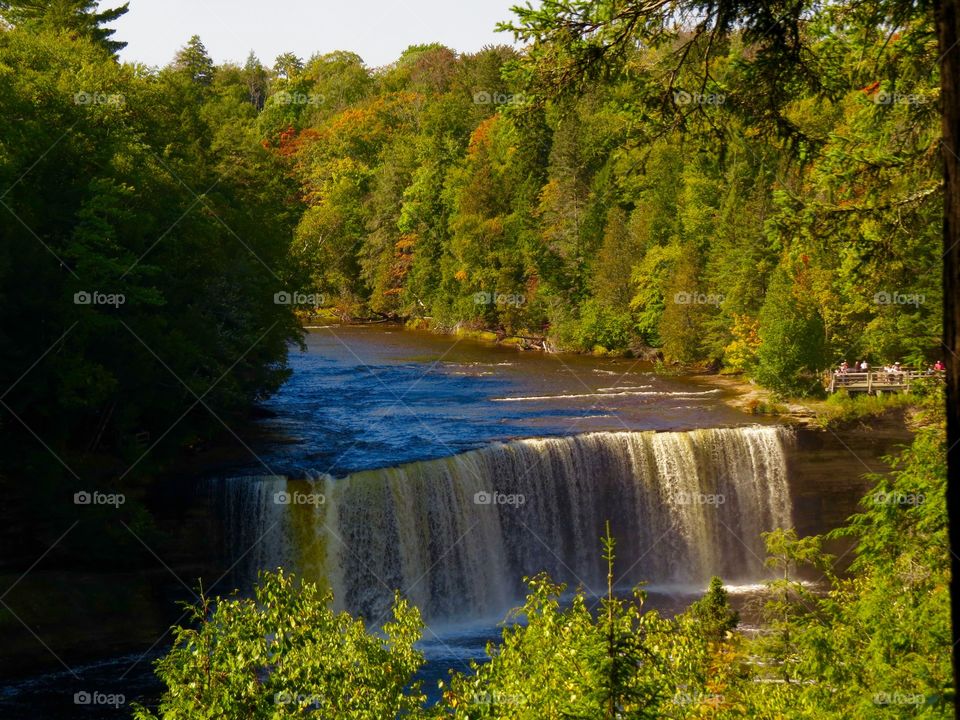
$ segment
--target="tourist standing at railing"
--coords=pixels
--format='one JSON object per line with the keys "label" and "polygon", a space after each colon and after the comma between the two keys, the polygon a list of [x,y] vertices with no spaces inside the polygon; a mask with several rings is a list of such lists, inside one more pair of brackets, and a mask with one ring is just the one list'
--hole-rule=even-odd
{"label": "tourist standing at railing", "polygon": [[839,367],[838,373],[845,376],[849,368],[849,366],[846,360],[843,360]]}
{"label": "tourist standing at railing", "polygon": [[862,372],[869,372],[869,366],[868,361],[864,360],[859,363],[859,370]]}
{"label": "tourist standing at railing", "polygon": [[938,359],[933,367],[934,371],[939,372],[945,372],[945,366],[942,360]]}

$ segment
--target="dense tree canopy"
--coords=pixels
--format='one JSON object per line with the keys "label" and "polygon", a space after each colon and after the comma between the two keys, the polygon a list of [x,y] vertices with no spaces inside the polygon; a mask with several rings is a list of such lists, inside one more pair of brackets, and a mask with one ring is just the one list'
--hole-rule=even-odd
{"label": "dense tree canopy", "polygon": [[[323,62],[333,75],[299,74],[295,106],[286,92],[269,101],[261,121],[270,144],[288,158],[308,208],[297,229],[297,253],[320,290],[343,316],[374,314],[423,321],[438,329],[487,328],[506,334],[547,336],[556,347],[621,351],[658,346],[668,361],[716,363],[750,372],[782,392],[808,392],[818,384],[817,372],[844,358],[925,363],[937,356],[940,316],[939,192],[936,47],[925,20],[908,16],[893,34],[861,13],[830,7],[803,27],[804,72],[775,97],[755,89],[763,57],[747,28],[721,36],[711,32],[659,34],[649,47],[619,46],[620,62],[588,83],[566,83],[567,64],[607,41],[595,36],[567,48],[547,34],[523,57],[504,47],[461,56],[439,46],[413,47],[394,65],[373,74],[356,61]],[[538,15],[521,15],[523,38],[538,32]],[[676,67],[678,51],[701,59]],[[331,96],[330,86],[356,89]]]}
{"label": "dense tree canopy", "polygon": [[300,206],[279,157],[259,144],[256,100],[241,69],[213,67],[208,58],[195,53],[202,75],[180,61],[158,72],[116,62],[98,40],[52,24],[37,26],[31,23],[0,31],[0,92],[6,105],[0,121],[0,286],[0,364],[3,376],[2,477],[14,488],[13,478],[32,477],[30,490],[10,492],[9,527],[26,550],[29,538],[53,531],[72,510],[71,493],[89,487],[134,489],[141,478],[187,446],[221,432],[284,381],[288,342],[299,338],[300,329],[290,306],[273,302],[275,294],[295,287],[288,260],[290,237]]}

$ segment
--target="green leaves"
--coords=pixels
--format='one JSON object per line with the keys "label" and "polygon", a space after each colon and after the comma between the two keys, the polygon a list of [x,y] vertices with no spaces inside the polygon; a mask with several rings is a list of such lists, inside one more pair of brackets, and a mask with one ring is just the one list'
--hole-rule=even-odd
{"label": "green leaves", "polygon": [[360,720],[421,716],[422,695],[413,677],[423,662],[422,655],[412,647],[421,634],[420,613],[398,597],[393,608],[393,619],[383,626],[383,636],[369,633],[362,622],[330,609],[332,598],[311,583],[301,582],[280,570],[262,574],[253,598],[210,599],[203,595],[191,609],[196,629],[176,628],[174,648],[157,665],[157,673],[167,687],[156,715],[142,707],[137,709],[137,719],[213,718],[247,720],[300,717],[304,714]]}
{"label": "green leaves", "polygon": [[102,26],[121,18],[128,10],[129,1],[115,8],[97,12],[99,2],[95,0],[12,0],[8,2],[0,2],[0,16],[13,25],[33,29],[48,29],[81,36],[114,55],[128,44],[110,39],[116,31]]}

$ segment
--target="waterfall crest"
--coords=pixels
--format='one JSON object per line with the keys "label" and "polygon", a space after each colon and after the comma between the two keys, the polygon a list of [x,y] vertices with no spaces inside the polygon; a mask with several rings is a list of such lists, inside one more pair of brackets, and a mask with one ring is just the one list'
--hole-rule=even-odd
{"label": "waterfall crest", "polygon": [[606,584],[599,539],[608,519],[617,541],[617,573],[621,582],[704,584],[714,573],[731,582],[764,578],[761,532],[791,525],[791,505],[787,481],[785,449],[793,436],[787,427],[750,427],[679,432],[621,432],[520,440],[496,444],[454,456],[333,478],[290,479],[278,476],[221,479],[215,483],[225,509],[228,540],[250,574],[260,568],[286,567],[333,587],[337,604],[375,622],[383,619],[397,588],[431,618],[484,617],[501,613],[523,595],[522,578],[546,570],[553,578],[599,592]]}

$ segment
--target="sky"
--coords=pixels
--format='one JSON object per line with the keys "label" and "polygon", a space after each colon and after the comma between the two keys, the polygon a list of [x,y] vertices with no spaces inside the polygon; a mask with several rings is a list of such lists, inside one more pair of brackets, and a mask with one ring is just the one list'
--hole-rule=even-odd
{"label": "sky", "polygon": [[[476,51],[489,44],[513,44],[512,35],[493,31],[497,22],[511,18],[509,7],[523,2],[515,0],[130,0],[128,13],[111,25],[117,32],[112,38],[129,44],[120,54],[122,60],[161,66],[167,64],[192,35],[198,34],[216,64],[227,61],[242,63],[251,49],[268,67],[281,52],[292,51],[305,60],[315,53],[346,50],[358,53],[369,67],[378,67],[394,61],[408,45],[438,42],[462,53]],[[118,6],[123,0],[100,0],[101,9]]]}

